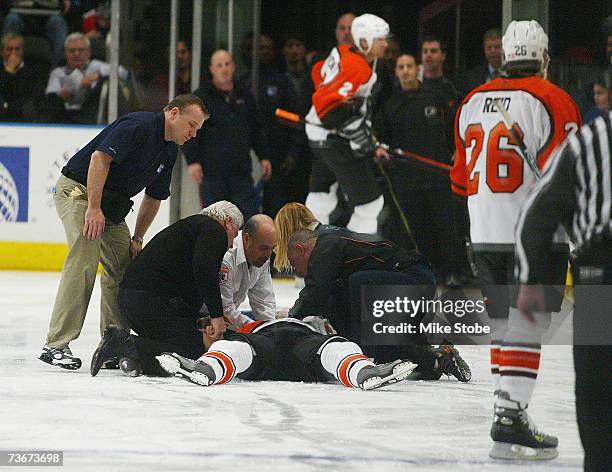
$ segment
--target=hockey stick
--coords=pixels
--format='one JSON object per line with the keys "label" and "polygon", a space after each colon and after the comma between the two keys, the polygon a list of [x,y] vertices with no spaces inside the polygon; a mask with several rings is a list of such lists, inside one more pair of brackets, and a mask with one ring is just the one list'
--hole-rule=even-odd
{"label": "hockey stick", "polygon": [[517,124],[513,122],[508,112],[502,102],[500,98],[494,98],[493,102],[501,116],[505,126],[518,146],[523,158],[527,163],[537,180],[541,179],[541,173],[539,169],[535,158],[528,150],[522,138],[522,134],[518,128]]}
{"label": "hockey stick", "polygon": [[[432,169],[446,174],[451,171],[451,166],[420,155],[413,152],[397,148],[393,149],[389,145],[377,141],[375,145],[397,156],[420,163]],[[279,108],[277,108],[275,113],[277,117],[291,124],[306,125],[306,124],[325,129],[331,133],[335,134],[341,137],[346,137],[338,130],[326,128],[323,125],[307,121],[296,114]]]}
{"label": "hockey stick", "polygon": [[[376,162],[381,173],[386,182],[389,193],[407,234],[411,247],[418,250],[417,244],[409,225],[408,221],[400,204],[391,181],[386,171],[380,161],[376,160]],[[276,108],[276,116],[293,124],[310,124],[318,127],[325,128],[321,125],[308,122],[296,114],[279,108]],[[329,130],[332,132],[342,137],[344,137],[341,133],[335,130]],[[376,143],[377,146],[382,147],[380,143]]]}

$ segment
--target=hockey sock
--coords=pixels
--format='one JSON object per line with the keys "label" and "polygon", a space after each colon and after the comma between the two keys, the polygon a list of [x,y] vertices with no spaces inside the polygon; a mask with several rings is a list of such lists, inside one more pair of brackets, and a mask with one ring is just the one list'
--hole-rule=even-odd
{"label": "hockey sock", "polygon": [[229,382],[238,374],[245,371],[251,366],[253,359],[253,353],[249,344],[245,342],[235,341],[220,340],[213,343],[208,352],[201,356],[199,360],[206,363],[211,366],[215,373],[215,380],[214,384],[221,384]]}
{"label": "hockey sock", "polygon": [[507,319],[491,318],[491,327],[493,331],[491,335],[490,360],[493,387],[495,396],[496,398],[500,389],[499,360],[502,341],[507,331],[508,322]]}
{"label": "hockey sock", "polygon": [[321,363],[325,370],[334,375],[341,383],[347,387],[358,387],[357,376],[360,370],[364,367],[374,365],[367,356],[363,355],[362,351],[358,345],[352,342],[346,341],[344,342],[331,342],[325,345],[320,355]]}
{"label": "hockey sock", "polygon": [[355,205],[352,215],[347,225],[347,228],[352,231],[360,233],[376,234],[377,230],[377,218],[384,205],[384,198],[382,195],[372,201],[361,205]]}
{"label": "hockey sock", "polygon": [[517,402],[520,408],[526,408],[534,390],[539,368],[542,337],[550,325],[551,317],[550,312],[542,312],[534,313],[535,323],[531,322],[515,308],[510,308],[508,327],[508,331],[501,345],[499,360],[500,386],[505,398],[498,398],[496,405],[500,407],[515,408]]}

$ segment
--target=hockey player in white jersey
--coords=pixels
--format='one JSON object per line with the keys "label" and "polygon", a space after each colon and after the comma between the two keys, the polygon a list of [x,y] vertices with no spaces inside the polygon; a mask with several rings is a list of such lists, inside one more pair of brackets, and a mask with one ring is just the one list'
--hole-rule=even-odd
{"label": "hockey player in white jersey", "polygon": [[[491,433],[494,444],[490,454],[495,459],[551,459],[557,456],[557,438],[539,432],[527,414],[539,367],[542,336],[550,324],[551,312],[559,311],[563,296],[563,290],[549,290],[546,309],[534,325],[516,309],[516,288],[513,275],[515,238],[514,229],[521,207],[555,147],[580,125],[581,119],[576,105],[566,93],[545,79],[548,62],[548,37],[537,21],[512,21],[502,39],[504,76],[474,89],[464,100],[458,111],[455,126],[457,155],[451,174],[452,187],[454,192],[467,198],[470,220],[470,233],[479,282],[487,302],[487,310],[497,330],[492,334],[491,365],[495,394],[495,415]],[[567,245],[559,238],[550,255],[546,285],[563,287],[565,280],[568,251]],[[509,115],[511,130],[504,121],[504,114]]]}

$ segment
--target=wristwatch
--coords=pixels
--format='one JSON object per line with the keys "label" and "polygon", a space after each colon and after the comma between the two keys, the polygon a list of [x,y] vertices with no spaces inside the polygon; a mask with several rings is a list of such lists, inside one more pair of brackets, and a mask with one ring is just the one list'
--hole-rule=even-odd
{"label": "wristwatch", "polygon": [[134,236],[132,236],[131,240],[133,241],[140,242],[138,243],[143,244],[144,241],[142,237]]}

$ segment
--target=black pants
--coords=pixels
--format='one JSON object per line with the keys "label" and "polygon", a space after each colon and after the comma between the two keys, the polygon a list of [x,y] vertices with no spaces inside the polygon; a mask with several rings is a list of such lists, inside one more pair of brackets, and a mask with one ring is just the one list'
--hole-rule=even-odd
{"label": "black pants", "polygon": [[[612,435],[612,415],[611,411],[612,387],[612,376],[609,369],[612,364],[612,316],[612,263],[605,266],[579,263],[573,265],[575,306],[574,317],[574,359],[576,379],[575,391],[577,419],[581,441],[585,452],[584,470],[590,472],[601,472],[610,470],[612,462],[612,450],[610,446]],[[596,269],[603,269],[600,274]]]}
{"label": "black pants", "polygon": [[347,196],[349,205],[354,206],[365,204],[377,199],[382,193],[370,164],[370,160],[366,157],[359,158],[351,149],[348,141],[330,137],[323,146],[320,142],[310,142],[314,157],[312,167],[309,190],[313,192],[329,192],[330,186],[337,181],[342,192]]}
{"label": "black pants", "polygon": [[119,305],[123,315],[128,321],[133,331],[139,335],[134,337],[143,373],[150,375],[167,375],[161,368],[155,357],[164,352],[174,352],[191,359],[197,359],[205,352],[202,335],[196,328],[196,320],[199,315],[195,312],[180,298],[167,298],[148,291],[120,288],[118,298]]}

